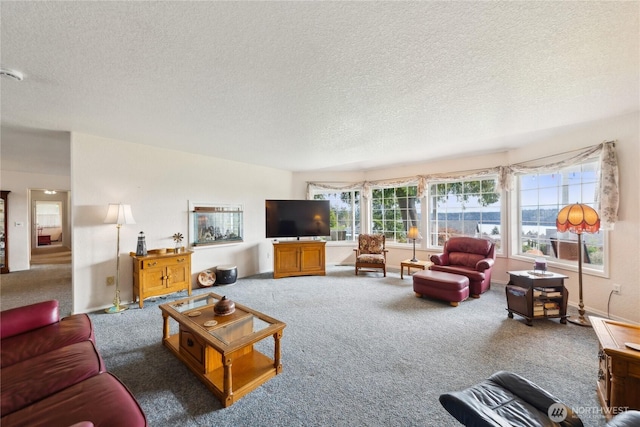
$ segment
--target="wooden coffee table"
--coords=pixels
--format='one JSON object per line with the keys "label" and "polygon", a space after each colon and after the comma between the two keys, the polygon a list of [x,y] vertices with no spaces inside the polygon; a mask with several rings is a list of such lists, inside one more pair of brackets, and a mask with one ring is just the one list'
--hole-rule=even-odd
{"label": "wooden coffee table", "polygon": [[[228,407],[245,395],[281,372],[280,340],[286,324],[266,315],[236,303],[234,313],[220,317],[214,314],[214,306],[222,297],[213,293],[209,293],[159,305],[163,318],[163,344],[197,376],[221,402],[224,407]],[[274,337],[273,350],[273,359],[254,349],[254,344],[270,336]],[[170,334],[170,318],[179,324],[179,333],[172,335]]]}
{"label": "wooden coffee table", "polygon": [[419,269],[424,270],[428,269],[433,263],[429,261],[411,261],[411,259],[407,259],[401,262],[401,279],[403,279],[403,274],[405,266],[407,269],[407,274],[411,275],[411,268]]}

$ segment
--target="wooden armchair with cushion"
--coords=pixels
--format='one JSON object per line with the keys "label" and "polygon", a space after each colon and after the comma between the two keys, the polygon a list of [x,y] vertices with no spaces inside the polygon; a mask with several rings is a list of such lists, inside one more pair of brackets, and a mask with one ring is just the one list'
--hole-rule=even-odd
{"label": "wooden armchair with cushion", "polygon": [[353,250],[356,252],[355,273],[357,276],[359,270],[364,269],[363,271],[376,271],[374,269],[382,269],[385,278],[386,276],[386,255],[387,251],[385,248],[385,236],[381,234],[360,234],[358,241],[358,248]]}

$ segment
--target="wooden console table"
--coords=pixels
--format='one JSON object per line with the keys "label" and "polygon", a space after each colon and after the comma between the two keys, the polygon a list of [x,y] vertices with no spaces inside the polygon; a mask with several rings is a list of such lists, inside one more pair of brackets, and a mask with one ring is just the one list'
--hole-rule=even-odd
{"label": "wooden console table", "polygon": [[640,352],[625,345],[625,343],[634,343],[640,345],[640,326],[598,317],[590,316],[589,318],[599,341],[599,349],[598,353],[599,365],[597,384],[597,394],[607,419],[611,418],[620,412],[629,409],[640,410]]}

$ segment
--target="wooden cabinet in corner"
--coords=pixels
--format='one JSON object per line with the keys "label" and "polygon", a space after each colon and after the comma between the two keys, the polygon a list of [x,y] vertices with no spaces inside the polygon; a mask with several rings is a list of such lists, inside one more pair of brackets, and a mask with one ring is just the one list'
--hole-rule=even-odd
{"label": "wooden cabinet in corner", "polygon": [[278,278],[308,275],[325,275],[325,241],[286,241],[284,242],[273,242],[274,254],[274,269],[273,278]]}

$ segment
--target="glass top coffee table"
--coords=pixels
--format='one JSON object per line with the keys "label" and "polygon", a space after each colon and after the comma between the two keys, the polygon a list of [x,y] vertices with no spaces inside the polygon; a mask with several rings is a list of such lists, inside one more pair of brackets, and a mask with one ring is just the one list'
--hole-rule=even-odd
{"label": "glass top coffee table", "polygon": [[[197,376],[227,408],[240,398],[281,372],[280,340],[286,324],[280,321],[235,302],[235,312],[222,316],[214,314],[214,306],[223,297],[213,293],[209,293],[159,305],[163,318],[163,344]],[[270,336],[273,336],[273,359],[255,349],[253,345]],[[172,335],[170,334],[170,318],[179,324],[179,333]]]}

